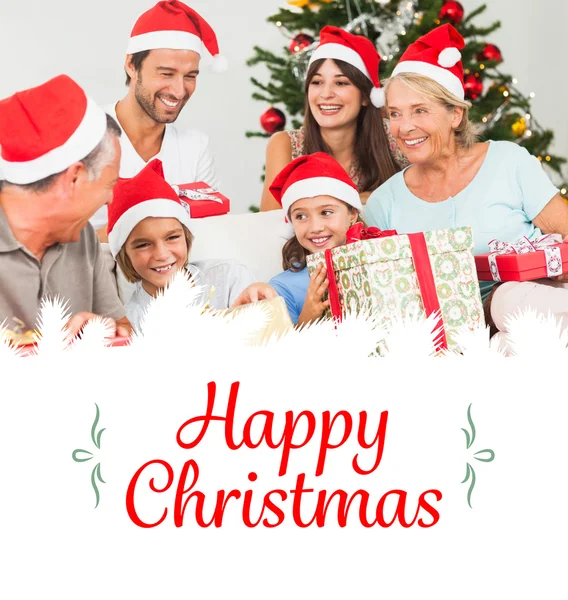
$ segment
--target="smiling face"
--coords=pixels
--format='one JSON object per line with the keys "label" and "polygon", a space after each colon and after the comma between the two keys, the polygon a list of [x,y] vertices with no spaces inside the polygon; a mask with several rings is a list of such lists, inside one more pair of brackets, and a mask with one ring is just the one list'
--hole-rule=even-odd
{"label": "smiling face", "polygon": [[348,79],[332,59],[326,59],[318,66],[310,80],[307,89],[307,97],[310,110],[318,125],[323,128],[336,128],[355,124],[362,107],[367,105],[368,101],[364,100],[360,89]]}
{"label": "smiling face", "polygon": [[189,250],[184,230],[179,221],[174,218],[162,218],[148,217],[137,224],[130,234],[125,244],[126,253],[134,269],[141,279],[143,288],[153,297],[168,284],[178,270],[184,268],[188,261]]}
{"label": "smiling face", "polygon": [[357,211],[342,201],[330,196],[323,196],[301,199],[293,203],[290,209],[290,218],[297,238],[301,246],[311,253],[319,252],[323,250],[345,244],[346,240],[346,233],[349,228],[357,219]]}
{"label": "smiling face", "polygon": [[463,115],[463,109],[457,107],[447,108],[442,104],[419,93],[400,80],[395,79],[389,83],[387,90],[387,112],[390,122],[390,130],[398,145],[411,163],[424,163],[434,161],[444,155],[455,152],[455,129],[460,125]]}
{"label": "smiling face", "polygon": [[134,95],[141,109],[152,119],[158,123],[173,123],[195,90],[200,58],[196,52],[188,50],[155,49],[151,51],[142,63],[139,70],[134,69],[129,56],[126,63],[126,69],[132,80],[130,85],[134,90]]}

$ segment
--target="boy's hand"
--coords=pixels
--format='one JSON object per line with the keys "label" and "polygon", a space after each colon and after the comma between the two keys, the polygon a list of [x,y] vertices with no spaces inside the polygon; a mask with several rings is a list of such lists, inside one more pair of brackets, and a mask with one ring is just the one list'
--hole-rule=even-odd
{"label": "boy's hand", "polygon": [[265,283],[259,282],[250,285],[240,294],[231,307],[231,308],[262,300],[270,300],[276,298],[278,294],[271,286]]}

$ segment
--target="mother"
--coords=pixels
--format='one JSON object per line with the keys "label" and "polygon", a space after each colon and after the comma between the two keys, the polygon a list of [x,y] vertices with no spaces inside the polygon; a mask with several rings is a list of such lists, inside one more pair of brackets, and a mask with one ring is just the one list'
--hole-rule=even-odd
{"label": "mother", "polygon": [[[379,187],[369,198],[365,212],[366,222],[384,229],[396,229],[400,234],[464,226],[472,226],[476,254],[487,252],[489,241],[496,239],[512,243],[523,236],[533,239],[545,233],[568,234],[568,206],[543,170],[538,160],[517,144],[505,141],[476,143],[476,127],[468,118],[469,103],[465,101],[460,50],[464,48],[464,40],[451,25],[444,25],[433,30],[408,47],[385,87],[387,114],[390,118],[391,132],[401,149],[412,164]],[[492,282],[481,282],[480,287],[488,323],[505,332],[505,317],[519,308],[531,307],[543,312],[551,311],[556,314],[568,312],[568,290],[559,282],[548,279],[535,282],[508,282],[497,286]]]}
{"label": "mother", "polygon": [[368,39],[333,26],[325,26],[320,33],[320,43],[311,56],[305,83],[305,115],[303,127],[297,130],[280,132],[273,135],[267,145],[266,158],[266,174],[261,206],[263,211],[281,208],[269,189],[278,173],[293,160],[301,156],[323,151],[334,157],[348,173],[359,189],[361,200],[364,204],[372,191],[400,169],[399,162],[406,167],[406,160],[388,133],[388,121],[383,119],[381,108],[384,101],[379,80],[379,66],[380,58],[372,42]]}

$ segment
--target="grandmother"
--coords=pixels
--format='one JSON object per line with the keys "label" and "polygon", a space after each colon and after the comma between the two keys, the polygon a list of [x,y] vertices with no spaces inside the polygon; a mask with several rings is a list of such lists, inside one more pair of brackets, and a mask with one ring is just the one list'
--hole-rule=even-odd
{"label": "grandmother", "polygon": [[[470,104],[465,99],[460,49],[464,47],[464,38],[450,25],[442,25],[420,38],[407,49],[385,86],[386,106],[392,134],[411,165],[379,187],[369,198],[365,211],[366,221],[371,225],[404,233],[468,226],[472,228],[476,255],[489,252],[488,243],[495,239],[511,243],[525,235],[530,241],[545,233],[568,234],[568,205],[546,175],[539,161],[520,145],[505,141],[476,142],[477,127],[468,119]],[[568,312],[568,290],[558,278],[526,282],[508,282],[497,285],[493,282],[479,282],[488,324],[501,331],[506,331],[505,317],[519,309],[531,307],[545,313],[549,311],[557,315]]]}

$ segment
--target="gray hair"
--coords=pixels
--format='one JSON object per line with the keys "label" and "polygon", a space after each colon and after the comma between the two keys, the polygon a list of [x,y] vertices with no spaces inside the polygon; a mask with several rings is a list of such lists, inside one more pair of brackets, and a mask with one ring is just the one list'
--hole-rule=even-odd
{"label": "gray hair", "polygon": [[115,120],[109,115],[107,115],[107,128],[104,136],[100,143],[81,161],[84,165],[87,171],[89,180],[93,181],[99,179],[104,168],[110,164],[114,160],[116,152],[115,146],[113,140],[121,135],[121,131]]}

